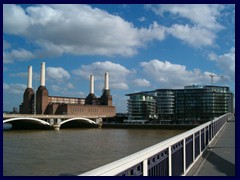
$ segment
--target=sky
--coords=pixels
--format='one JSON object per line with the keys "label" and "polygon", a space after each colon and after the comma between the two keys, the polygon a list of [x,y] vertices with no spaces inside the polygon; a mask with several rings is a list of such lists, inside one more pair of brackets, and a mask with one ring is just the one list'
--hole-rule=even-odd
{"label": "sky", "polygon": [[126,94],[143,91],[150,91],[163,88],[181,89],[185,86],[194,84],[205,85],[211,85],[211,79],[210,74],[214,74],[213,85],[228,86],[235,95],[235,4],[153,4],[83,4],[69,4],[59,5],[55,4],[47,5],[35,4],[31,5],[5,4],[3,8],[3,111],[12,111],[13,107],[19,107],[23,100],[23,93],[27,86],[27,79],[28,65],[33,67],[33,88],[36,90],[40,84],[40,72],[41,62],[46,62],[46,86],[50,96],[80,97],[85,98],[89,93],[89,76],[93,73],[95,80],[95,87],[94,92],[97,97],[101,96],[104,83],[104,73],[109,72],[110,89],[117,112],[127,112],[127,98]]}

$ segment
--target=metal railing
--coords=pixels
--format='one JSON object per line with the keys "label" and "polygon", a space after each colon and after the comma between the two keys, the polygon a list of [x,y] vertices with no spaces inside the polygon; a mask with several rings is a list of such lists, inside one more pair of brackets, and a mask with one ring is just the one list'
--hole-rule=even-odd
{"label": "metal railing", "polygon": [[197,127],[178,135],[145,149],[123,158],[116,161],[95,169],[79,175],[80,176],[177,176],[184,175],[188,172],[195,162],[201,155],[207,147],[210,142],[214,139],[220,130],[225,124],[233,115],[232,113],[228,113],[217,118],[209,122],[202,124]]}

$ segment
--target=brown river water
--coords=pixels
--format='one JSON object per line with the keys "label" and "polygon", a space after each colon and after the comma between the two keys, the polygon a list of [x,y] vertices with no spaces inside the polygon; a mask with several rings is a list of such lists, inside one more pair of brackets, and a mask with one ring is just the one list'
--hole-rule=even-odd
{"label": "brown river water", "polygon": [[173,130],[151,129],[132,129],[90,128],[82,128],[78,129],[61,129],[60,131],[48,130],[12,130],[3,132],[3,176],[59,176],[78,175],[82,173],[93,169],[114,161],[148,147],[185,131],[183,130]]}

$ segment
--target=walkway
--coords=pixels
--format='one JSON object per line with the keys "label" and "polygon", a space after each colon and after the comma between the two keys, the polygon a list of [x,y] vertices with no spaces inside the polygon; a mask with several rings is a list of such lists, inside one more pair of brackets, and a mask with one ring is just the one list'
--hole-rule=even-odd
{"label": "walkway", "polygon": [[231,119],[227,123],[212,142],[211,143],[208,148],[198,160],[187,174],[186,176],[235,176],[235,119]]}

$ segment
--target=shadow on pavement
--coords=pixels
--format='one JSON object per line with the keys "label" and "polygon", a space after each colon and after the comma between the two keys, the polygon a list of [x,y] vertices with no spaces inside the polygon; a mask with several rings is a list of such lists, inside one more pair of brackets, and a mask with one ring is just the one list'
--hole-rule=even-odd
{"label": "shadow on pavement", "polygon": [[232,163],[224,159],[223,158],[212,151],[211,152],[208,148],[206,151],[207,152],[209,153],[205,153],[203,153],[203,158],[206,159],[206,156],[207,154],[210,153],[209,158],[208,156],[207,161],[214,165],[218,171],[220,171],[222,173],[226,174],[228,176],[235,176],[235,165]]}

